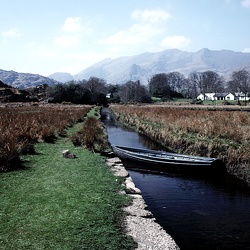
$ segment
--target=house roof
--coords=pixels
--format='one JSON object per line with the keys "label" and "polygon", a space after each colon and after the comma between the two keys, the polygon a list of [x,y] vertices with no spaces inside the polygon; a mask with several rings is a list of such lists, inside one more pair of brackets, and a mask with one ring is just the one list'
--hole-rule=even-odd
{"label": "house roof", "polygon": [[241,92],[242,93],[235,93],[235,96],[245,96],[245,94]]}
{"label": "house roof", "polygon": [[232,93],[217,93],[216,92],[215,97],[225,97],[230,94]]}

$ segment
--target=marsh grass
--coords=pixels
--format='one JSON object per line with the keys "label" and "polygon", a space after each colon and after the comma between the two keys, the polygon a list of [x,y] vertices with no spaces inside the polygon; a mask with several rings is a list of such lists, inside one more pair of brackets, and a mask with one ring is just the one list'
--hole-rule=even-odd
{"label": "marsh grass", "polygon": [[112,109],[121,121],[134,127],[141,133],[146,135],[162,144],[164,146],[180,153],[220,158],[224,161],[229,172],[234,174],[250,183],[250,118],[249,113],[240,111],[232,111],[196,109],[191,109],[180,107],[146,106],[126,105],[111,105]]}
{"label": "marsh grass", "polygon": [[66,128],[71,126],[75,123],[81,121],[90,108],[90,106],[77,106],[77,107],[61,105],[47,105],[43,106],[34,106],[8,107],[0,107],[0,171],[6,171],[16,169],[20,164],[20,155],[28,153],[34,153],[34,147],[35,143],[43,141],[46,142],[52,142],[59,136],[64,136],[65,130]]}
{"label": "marsh grass", "polygon": [[82,124],[82,128],[81,128],[70,136],[70,137],[72,141],[75,146],[81,146],[86,148],[92,151],[93,152],[101,152],[108,151],[112,150],[108,142],[108,137],[106,129],[100,119],[100,108],[96,107],[90,110],[85,117],[84,121]]}
{"label": "marsh grass", "polygon": [[[1,249],[50,249],[57,250],[66,249],[118,249],[135,249],[135,243],[122,231],[123,215],[121,208],[129,203],[128,197],[117,193],[121,187],[102,157],[80,147],[74,147],[67,137],[61,138],[52,143],[42,142],[34,145],[36,153],[35,155],[27,155],[20,157],[27,167],[23,170],[0,173],[1,182],[0,197],[1,202],[0,213],[0,241]],[[78,157],[75,159],[62,158],[63,149],[68,149]],[[79,127],[70,127],[70,134],[76,131]]]}

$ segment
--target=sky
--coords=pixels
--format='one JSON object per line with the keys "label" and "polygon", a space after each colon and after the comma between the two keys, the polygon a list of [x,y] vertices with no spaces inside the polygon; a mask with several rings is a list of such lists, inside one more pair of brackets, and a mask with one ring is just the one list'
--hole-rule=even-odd
{"label": "sky", "polygon": [[28,73],[32,73],[47,76],[56,72],[68,72],[74,75],[97,62],[109,58],[114,59],[123,56],[131,56],[147,52],[157,52],[169,49],[178,49],[191,52],[195,52],[203,48],[207,48],[211,50],[220,50],[225,49],[239,52],[250,53],[250,0],[0,0],[0,69]]}

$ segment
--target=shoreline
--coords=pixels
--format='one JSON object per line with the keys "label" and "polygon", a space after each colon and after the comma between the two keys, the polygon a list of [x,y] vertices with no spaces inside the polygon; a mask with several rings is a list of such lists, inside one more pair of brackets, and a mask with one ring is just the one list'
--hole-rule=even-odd
{"label": "shoreline", "polygon": [[138,245],[136,249],[141,250],[146,250],[150,249],[159,250],[179,250],[179,248],[174,240],[156,221],[152,213],[147,209],[147,205],[142,197],[141,190],[136,187],[132,179],[127,171],[118,157],[114,157],[112,158],[107,158],[106,161],[107,165],[112,168],[111,169],[115,176],[123,177],[124,181],[123,185],[125,185],[125,193],[133,198],[132,202],[129,206],[124,208],[124,210],[127,214],[125,218],[125,227],[127,234],[131,236]]}

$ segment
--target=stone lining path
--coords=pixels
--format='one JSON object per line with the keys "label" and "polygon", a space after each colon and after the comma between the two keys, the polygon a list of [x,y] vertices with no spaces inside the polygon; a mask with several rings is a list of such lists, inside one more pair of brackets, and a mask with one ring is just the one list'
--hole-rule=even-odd
{"label": "stone lining path", "polygon": [[171,236],[156,222],[154,217],[152,213],[147,210],[147,206],[141,194],[141,190],[136,187],[121,161],[118,157],[108,158],[107,163],[111,168],[114,172],[114,176],[119,176],[125,178],[124,184],[126,193],[133,197],[133,201],[131,205],[123,209],[128,213],[125,219],[127,234],[133,237],[133,238],[138,245],[138,250],[176,250],[180,249],[175,242]]}

